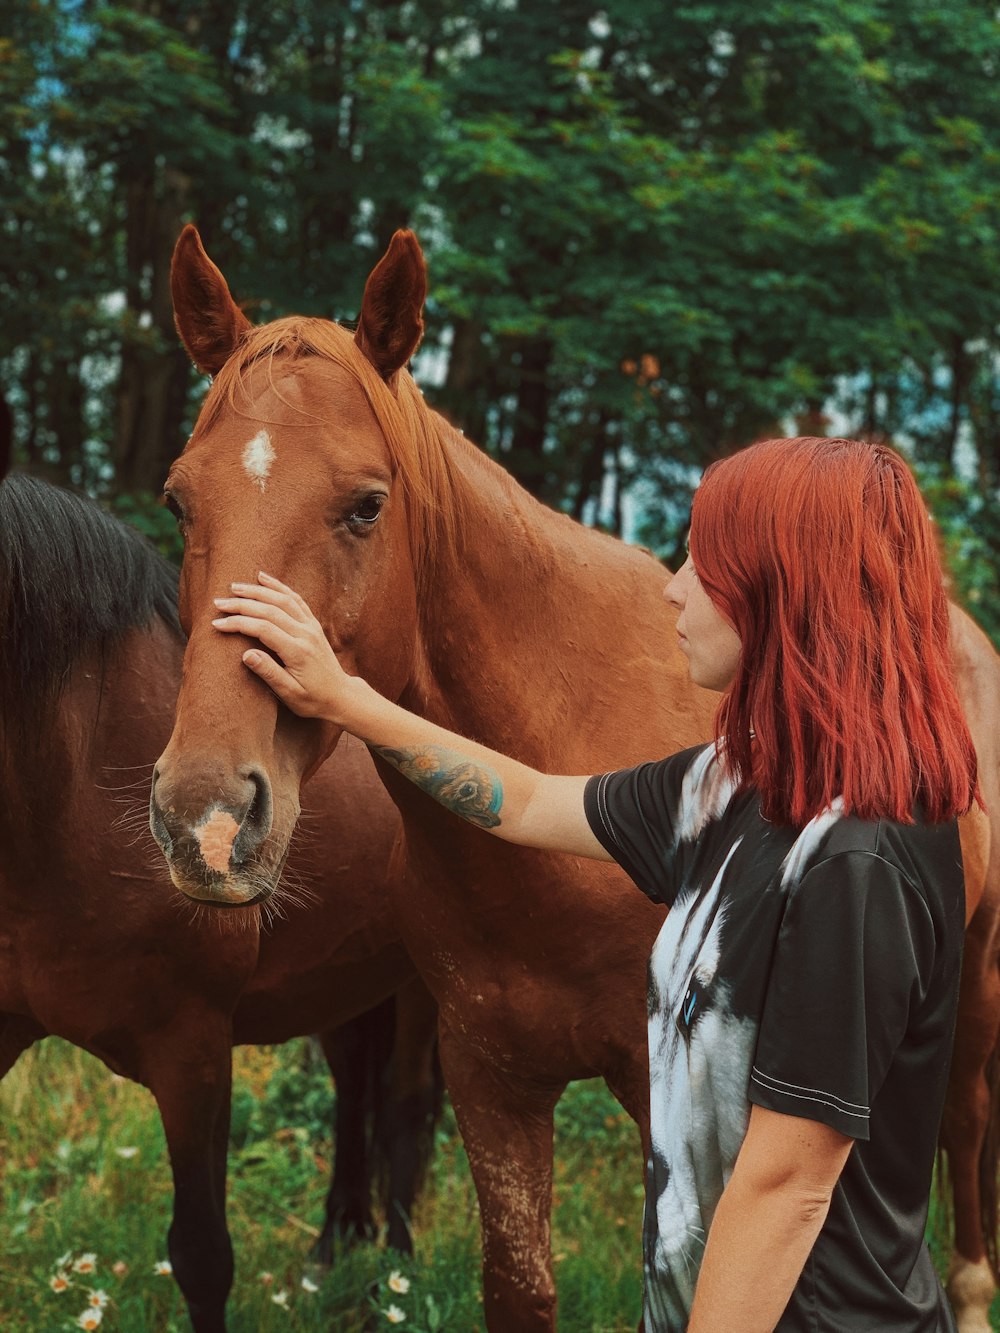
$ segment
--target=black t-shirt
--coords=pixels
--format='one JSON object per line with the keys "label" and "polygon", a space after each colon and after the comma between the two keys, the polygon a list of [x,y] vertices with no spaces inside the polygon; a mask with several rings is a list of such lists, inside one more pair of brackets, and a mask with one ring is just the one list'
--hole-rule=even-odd
{"label": "black t-shirt", "polygon": [[746,1132],[750,1103],[825,1123],[856,1140],[821,1232],[777,1328],[783,1332],[937,1333],[955,1326],[923,1240],[935,1148],[946,1087],[956,1010],[964,924],[964,885],[957,825],[859,821],[834,806],[798,830],[765,821],[754,792],[735,792],[711,745],[632,769],[591,778],[584,797],[587,816],[597,838],[650,898],[670,908],[649,960],[648,995],[652,1154],[648,1163],[644,1233],[646,1333],[685,1330],[708,1228]]}

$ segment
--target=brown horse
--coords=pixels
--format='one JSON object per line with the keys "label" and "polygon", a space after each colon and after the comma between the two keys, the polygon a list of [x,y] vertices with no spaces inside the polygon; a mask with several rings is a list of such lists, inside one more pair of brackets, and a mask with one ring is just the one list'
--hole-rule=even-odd
{"label": "brown horse", "polygon": [[[710,735],[715,700],[690,685],[662,596],[667,575],[652,558],[545,509],[427,407],[405,368],[423,332],[424,262],[413,234],[398,232],[367,284],[356,335],[322,320],[289,318],[254,330],[190,226],[177,242],[172,279],[178,329],[195,362],[215,379],[188,445],[168,477],[167,496],[186,537],[180,608],[189,639],[175,731],[153,774],[152,820],[176,882],[194,896],[221,903],[264,899],[266,873],[277,874],[295,824],[300,781],[338,741],[336,729],[292,717],[239,662],[245,643],[212,631],[213,599],[265,568],[303,593],[346,666],[416,712],[549,772],[590,773],[675,751]],[[440,1006],[440,1039],[445,1075],[470,1158],[481,1207],[486,1311],[490,1330],[530,1333],[554,1328],[555,1295],[549,1251],[553,1108],[568,1080],[600,1074],[649,1138],[644,1006],[646,961],[662,915],[611,866],[499,844],[443,811],[387,766],[378,767],[404,818],[410,875],[393,903],[405,942]],[[951,1093],[968,1135],[952,1140],[953,1171],[971,1190],[988,1108],[982,1071],[996,1034],[995,931],[997,875],[981,909],[982,972],[967,976],[961,1038],[973,1053]],[[996,659],[961,619],[984,696],[977,734],[996,705]],[[226,826],[225,853],[208,867],[200,850],[205,828]],[[985,865],[985,821],[965,831],[970,867]],[[981,1258],[982,1241],[969,1226],[967,1258]],[[983,887],[970,871],[970,914]]]}
{"label": "brown horse", "polygon": [[[170,732],[184,646],[176,619],[176,574],[135,535],[93,504],[32,479],[12,476],[0,485],[0,1078],[34,1040],[59,1034],[153,1091],[163,1121],[175,1186],[169,1251],[197,1333],[221,1331],[234,1263],[224,1215],[232,1043],[275,1042],[318,1030],[338,1082],[337,1166],[318,1257],[328,1259],[335,1233],[370,1232],[370,1127],[364,1114],[385,1017],[385,997],[400,996],[389,1147],[395,1204],[389,1238],[405,1249],[421,1139],[433,1098],[432,1066],[435,1012],[399,939],[389,907],[399,820],[360,744],[338,753],[309,788],[315,821],[288,863],[298,891],[314,905],[276,916],[267,932],[243,909],[209,932],[174,890],[145,828],[149,770]],[[137,804],[140,839],[121,832],[122,798]]]}

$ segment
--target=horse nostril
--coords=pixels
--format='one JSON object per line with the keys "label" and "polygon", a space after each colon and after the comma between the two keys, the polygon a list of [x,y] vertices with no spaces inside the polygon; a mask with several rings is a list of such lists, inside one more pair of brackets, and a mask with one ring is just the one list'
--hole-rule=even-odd
{"label": "horse nostril", "polygon": [[257,769],[252,768],[241,772],[240,776],[253,785],[253,794],[233,844],[233,858],[237,863],[246,861],[253,852],[267,837],[271,829],[273,818],[273,803],[270,784],[266,774]]}
{"label": "horse nostril", "polygon": [[171,856],[173,848],[173,840],[165,822],[160,806],[155,796],[155,785],[158,774],[154,774],[153,782],[149,804],[149,826],[151,834],[167,858]]}

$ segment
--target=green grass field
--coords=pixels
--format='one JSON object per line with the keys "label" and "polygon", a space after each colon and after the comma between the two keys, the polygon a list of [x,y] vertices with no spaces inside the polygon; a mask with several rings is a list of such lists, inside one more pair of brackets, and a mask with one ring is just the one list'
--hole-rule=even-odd
{"label": "green grass field", "polygon": [[[143,1088],[110,1075],[100,1063],[61,1041],[50,1040],[25,1055],[0,1087],[0,1329],[39,1333],[78,1327],[94,1290],[107,1296],[100,1323],[101,1333],[189,1333],[190,1324],[172,1276],[154,1271],[165,1258],[172,1185],[155,1104]],[[230,1333],[268,1333],[279,1330],[355,1333],[399,1327],[407,1333],[471,1333],[484,1330],[479,1275],[478,1217],[471,1179],[453,1116],[446,1110],[429,1179],[415,1219],[416,1256],[408,1262],[366,1244],[351,1251],[310,1291],[308,1252],[321,1221],[329,1176],[333,1095],[323,1062],[306,1042],[236,1052],[230,1160],[229,1216],[238,1268],[229,1308]],[[631,1333],[640,1307],[641,1170],[637,1132],[601,1083],[574,1084],[558,1107],[553,1251],[559,1292],[559,1333]],[[948,1252],[944,1208],[933,1199],[931,1241],[940,1265]],[[71,1285],[59,1292],[50,1285],[61,1259]]]}
{"label": "green grass field", "polygon": [[[96,1060],[52,1038],[23,1057],[0,1087],[0,1185],[0,1328],[36,1333],[76,1327],[93,1289],[108,1294],[100,1329],[131,1333],[183,1333],[191,1328],[173,1278],[153,1272],[165,1256],[172,1184],[156,1106],[145,1089],[114,1077]],[[324,1063],[304,1041],[281,1047],[237,1051],[229,1167],[229,1217],[238,1266],[228,1312],[231,1333],[287,1329],[347,1333],[394,1327],[388,1311],[406,1316],[398,1325],[410,1333],[484,1329],[479,1278],[478,1214],[471,1179],[450,1109],[442,1119],[433,1166],[414,1222],[418,1253],[408,1262],[366,1244],[345,1255],[314,1293],[302,1287],[312,1240],[321,1224],[330,1166],[333,1095]],[[573,1087],[559,1106],[553,1244],[560,1298],[560,1330],[614,1333],[635,1329],[640,1303],[639,1235],[641,1220],[640,1153],[635,1129],[601,1084],[589,1083]],[[96,1256],[94,1274],[70,1272],[71,1288],[55,1293],[49,1283],[65,1254]],[[390,1290],[389,1278],[396,1271],[410,1283],[406,1292]]]}

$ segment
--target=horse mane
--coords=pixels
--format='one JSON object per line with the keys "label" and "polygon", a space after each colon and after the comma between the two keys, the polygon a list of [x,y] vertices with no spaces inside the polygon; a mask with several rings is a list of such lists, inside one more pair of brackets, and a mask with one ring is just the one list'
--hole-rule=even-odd
{"label": "horse mane", "polygon": [[[254,396],[246,381],[250,371],[266,365],[269,386],[277,392],[273,377],[276,358],[282,366],[310,356],[337,366],[352,376],[366,397],[387,444],[395,471],[402,485],[407,508],[414,569],[419,581],[442,549],[455,551],[460,541],[468,511],[464,489],[452,463],[451,451],[457,440],[472,448],[444,419],[429,409],[410,374],[405,370],[387,384],[357,346],[353,334],[341,325],[315,317],[289,316],[249,330],[215,378],[198,424],[198,430],[212,426],[226,406],[238,412],[249,406]],[[495,480],[510,480],[512,490],[516,485],[497,467]]]}
{"label": "horse mane", "polygon": [[109,653],[129,630],[146,627],[156,615],[177,635],[181,634],[177,610],[178,573],[145,539],[93,502],[30,476],[14,475],[0,483],[0,726],[28,738],[43,728],[49,709],[57,702],[74,666],[87,651],[99,651],[103,670]]}

